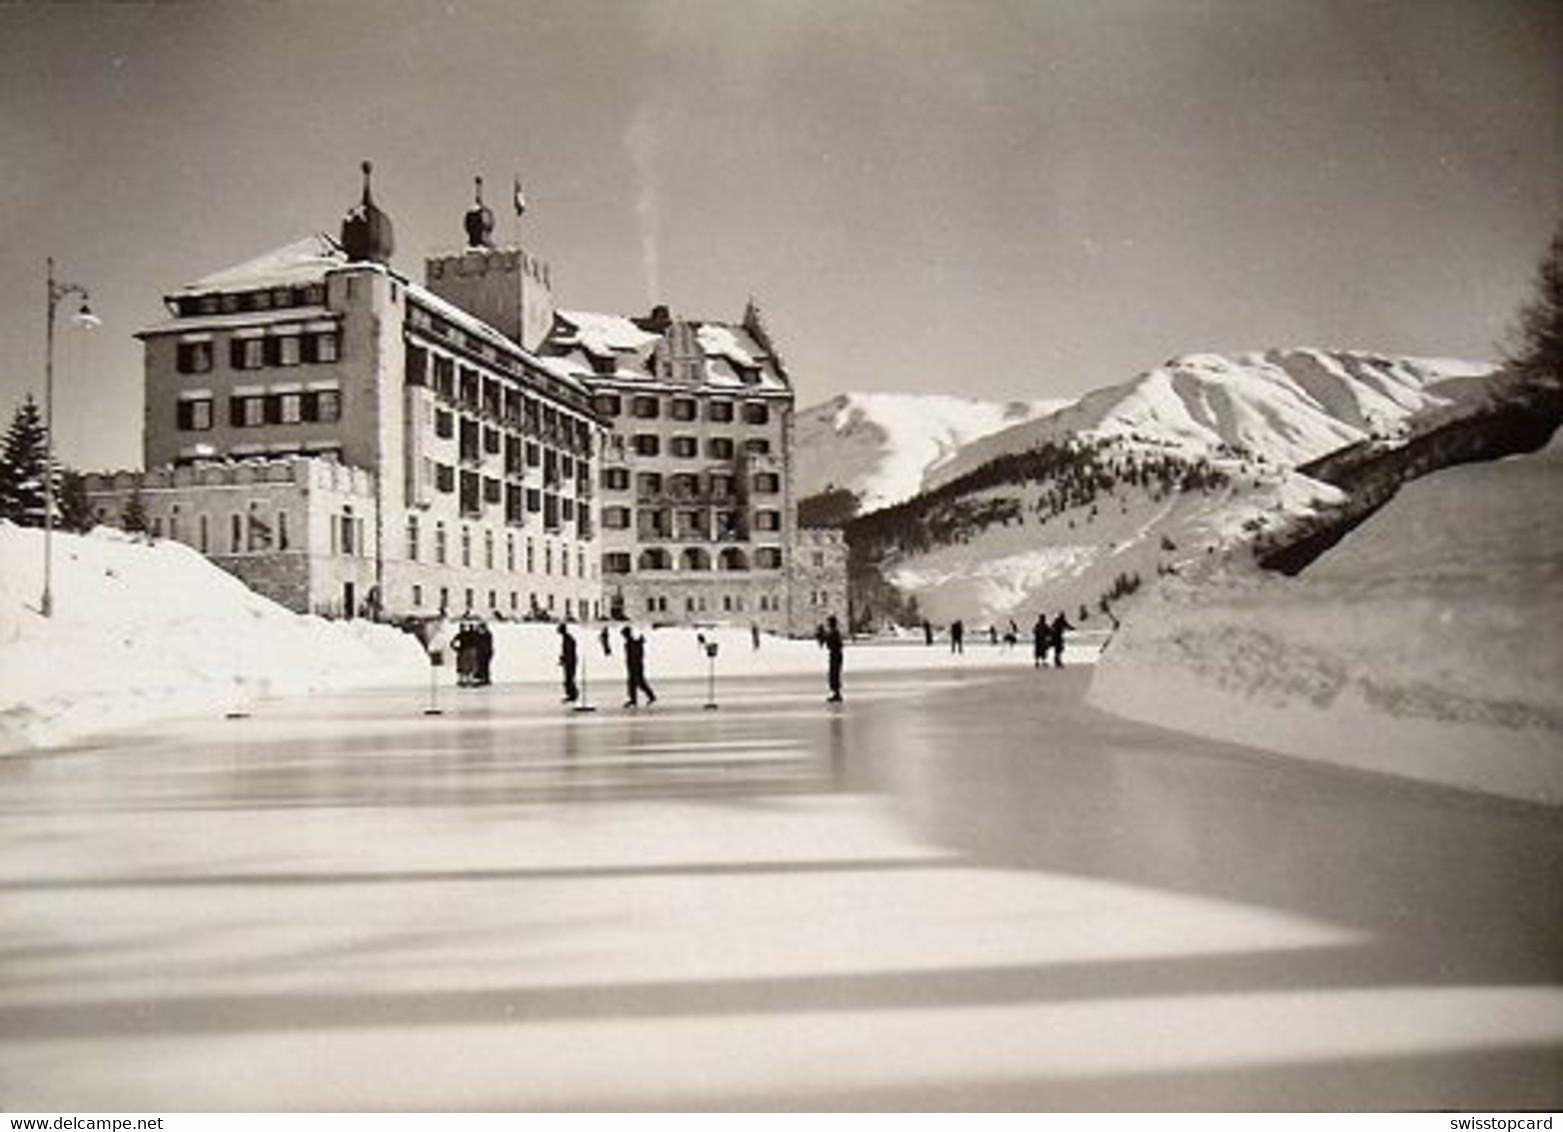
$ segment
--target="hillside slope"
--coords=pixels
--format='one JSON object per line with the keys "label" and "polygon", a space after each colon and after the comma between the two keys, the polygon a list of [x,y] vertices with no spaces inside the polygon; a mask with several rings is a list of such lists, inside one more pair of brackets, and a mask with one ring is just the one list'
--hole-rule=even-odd
{"label": "hillside slope", "polygon": [[929,487],[952,481],[993,458],[1067,436],[1110,436],[1168,445],[1190,454],[1244,454],[1262,463],[1291,467],[1367,438],[1393,434],[1408,417],[1474,395],[1494,366],[1486,363],[1388,357],[1357,352],[1296,349],[1234,356],[1199,354],[1180,357],[1124,383],[1093,391],[1069,407],[1038,420],[1023,422],[968,445],[929,473]]}
{"label": "hillside slope", "polygon": [[1403,486],[1398,494],[1296,578],[1249,573],[1164,583],[1129,615],[1092,681],[1091,702],[1125,716],[1300,756],[1553,804],[1563,803],[1563,637],[1563,518],[1555,502],[1563,493],[1563,442],[1556,437],[1540,453],[1443,469]]}
{"label": "hillside slope", "polygon": [[1053,412],[1069,403],[1059,400],[1005,403],[942,395],[882,393],[847,393],[798,412],[796,420],[797,492],[802,499],[832,488],[844,488],[857,495],[860,511],[870,511],[899,502],[919,492],[928,473],[953,457],[962,446],[992,433]]}

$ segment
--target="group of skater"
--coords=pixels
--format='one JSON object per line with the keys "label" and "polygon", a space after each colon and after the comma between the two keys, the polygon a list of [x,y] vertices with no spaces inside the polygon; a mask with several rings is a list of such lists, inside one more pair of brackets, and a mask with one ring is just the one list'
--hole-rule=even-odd
{"label": "group of skater", "polygon": [[[449,641],[460,687],[481,687],[490,685],[495,642],[491,631],[481,618],[463,617]],[[626,691],[625,708],[632,709],[657,703],[657,696],[648,680],[646,666],[646,636],[627,623],[619,628]],[[1067,633],[1076,629],[1061,610],[1050,621],[1045,613],[1038,614],[1031,630],[1033,665],[1037,668],[1062,667]],[[576,631],[579,627],[562,621],[556,626],[559,643],[558,659],[564,704],[575,705],[582,702],[582,659]],[[826,654],[827,703],[843,703],[843,673],[845,642],[840,622],[833,614],[815,630],[815,641]],[[966,637],[964,621],[956,620],[949,625],[948,634],[952,654],[964,654]],[[1001,633],[1005,649],[1017,647],[1022,632],[1012,619]],[[604,657],[613,657],[613,632],[604,624],[596,636]],[[925,619],[922,624],[926,644],[934,644],[935,627]],[[988,627],[989,643],[999,645],[1001,636],[999,625]],[[438,665],[439,642],[431,636],[426,642]],[[751,626],[754,650],[760,648],[759,626]]]}
{"label": "group of skater", "polygon": [[[624,707],[637,708],[642,695],[648,707],[658,699],[647,679],[645,666],[646,644],[644,635],[636,633],[631,625],[625,625],[621,629],[627,696]],[[581,700],[581,690],[577,680],[580,662],[579,647],[568,623],[560,622],[557,630],[560,640],[560,651],[558,659],[563,688],[563,703],[576,704]],[[612,656],[612,639],[608,626],[604,625],[599,632],[599,644],[606,658]]]}
{"label": "group of skater", "polygon": [[[1047,667],[1050,654],[1053,667],[1062,667],[1066,633],[1075,630],[1063,611],[1059,611],[1050,622],[1045,613],[1039,613],[1032,628],[1033,654],[1034,667],[1040,668]],[[963,655],[965,651],[965,623],[958,619],[951,622],[948,629],[949,648],[952,654]],[[1005,649],[1012,649],[1018,645],[1020,638],[1020,627],[1012,618],[1001,635]],[[930,646],[934,645],[936,631],[931,622],[924,618],[922,625],[925,643]],[[988,634],[990,643],[997,646],[1000,642],[1000,629],[997,624],[989,625]]]}

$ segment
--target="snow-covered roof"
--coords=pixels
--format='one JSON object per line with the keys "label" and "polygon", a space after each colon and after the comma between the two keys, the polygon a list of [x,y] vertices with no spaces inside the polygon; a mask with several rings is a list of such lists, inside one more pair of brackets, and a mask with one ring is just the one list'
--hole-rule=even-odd
{"label": "snow-covered roof", "polygon": [[290,286],[320,281],[328,270],[347,265],[346,255],[334,239],[323,233],[317,233],[246,261],[208,275],[184,286],[180,292],[188,294],[218,291],[253,290],[276,286]]}
{"label": "snow-covered roof", "polygon": [[573,333],[566,333],[560,337],[560,345],[579,345],[593,355],[607,357],[620,352],[631,351],[637,352],[655,345],[659,338],[656,334],[643,330],[626,316],[572,310],[556,312],[573,328]]}
{"label": "snow-covered roof", "polygon": [[213,331],[265,326],[270,327],[307,324],[324,320],[339,321],[342,315],[323,306],[313,305],[271,310],[205,315],[171,317],[143,328],[138,334],[144,336],[180,332]]}
{"label": "snow-covered roof", "polygon": [[[614,314],[562,309],[545,348],[589,386],[606,382],[643,384],[665,382],[659,375],[657,354],[669,340],[664,334],[647,328],[648,322]],[[675,320],[668,325],[689,327],[699,358],[680,358],[680,372],[688,373],[687,363],[696,362],[700,385],[734,393],[790,393],[790,385],[777,359],[747,326],[700,320]],[[678,377],[671,384],[687,385],[687,377]]]}

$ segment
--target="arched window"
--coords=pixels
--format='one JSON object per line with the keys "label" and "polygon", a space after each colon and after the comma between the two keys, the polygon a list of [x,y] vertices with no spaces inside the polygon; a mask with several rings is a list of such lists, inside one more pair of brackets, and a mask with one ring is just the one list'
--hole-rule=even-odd
{"label": "arched window", "polygon": [[680,560],[680,569],[687,571],[709,571],[711,567],[711,560],[709,552],[703,548],[697,547],[689,547],[682,552]]}
{"label": "arched window", "polygon": [[742,549],[737,547],[726,547],[720,552],[719,563],[719,569],[726,571],[743,571],[748,569],[749,565],[747,557]]}
{"label": "arched window", "polygon": [[638,562],[638,570],[666,570],[670,568],[670,560],[668,551],[664,548],[655,547],[642,550]]}

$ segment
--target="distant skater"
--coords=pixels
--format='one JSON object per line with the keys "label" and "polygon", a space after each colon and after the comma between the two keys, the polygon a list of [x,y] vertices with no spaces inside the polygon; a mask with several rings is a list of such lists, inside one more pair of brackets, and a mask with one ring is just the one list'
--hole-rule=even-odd
{"label": "distant skater", "polygon": [[1035,668],[1045,668],[1047,663],[1047,656],[1051,641],[1051,631],[1045,614],[1039,613],[1033,628],[1033,656]]}
{"label": "distant skater", "polygon": [[751,623],[752,646],[754,651],[758,651],[761,646],[761,632],[757,623]]}
{"label": "distant skater", "polygon": [[599,642],[605,657],[611,657],[612,653],[611,638],[608,626],[606,624],[601,627],[599,635]]}
{"label": "distant skater", "polygon": [[628,698],[624,706],[631,708],[637,707],[639,694],[644,694],[648,705],[655,704],[657,697],[646,680],[645,669],[645,638],[635,634],[630,626],[625,626],[622,631]]}
{"label": "distant skater", "polygon": [[964,654],[964,626],[962,620],[955,620],[950,627],[950,644],[952,654]]}
{"label": "distant skater", "polygon": [[579,697],[579,691],[576,682],[576,676],[578,660],[576,642],[566,624],[562,623],[557,627],[560,638],[560,653],[558,663],[562,671],[563,689],[563,703],[574,703]]}
{"label": "distant skater", "polygon": [[476,622],[473,632],[474,665],[473,682],[479,686],[489,686],[491,682],[491,670],[494,651],[493,634],[487,622]]}
{"label": "distant skater", "polygon": [[827,677],[830,694],[827,702],[842,703],[842,675],[844,644],[836,617],[832,615],[827,618],[827,624],[823,634],[823,643],[828,655]]}
{"label": "distant skater", "polygon": [[1060,611],[1053,620],[1050,631],[1054,666],[1059,668],[1063,667],[1062,657],[1065,644],[1065,630],[1073,631],[1075,627],[1067,621],[1064,613]]}
{"label": "distant skater", "polygon": [[922,626],[925,638],[925,645],[930,646],[934,645],[934,629],[930,622],[925,618],[922,623]]}

